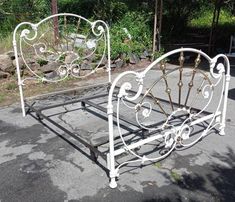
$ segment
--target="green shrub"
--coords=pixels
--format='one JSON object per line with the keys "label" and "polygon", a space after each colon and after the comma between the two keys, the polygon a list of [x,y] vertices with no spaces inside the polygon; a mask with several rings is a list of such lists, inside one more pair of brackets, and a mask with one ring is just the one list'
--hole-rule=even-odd
{"label": "green shrub", "polygon": [[[124,15],[124,16],[120,21],[112,25],[110,32],[111,32],[111,53],[112,59],[113,59],[117,58],[120,54],[133,52],[131,53],[141,54],[145,49],[150,47],[151,43],[151,29],[149,25],[150,20],[150,16],[151,15],[140,12],[129,12]],[[125,27],[131,36],[131,39],[129,39],[127,33],[125,33],[124,29]]]}

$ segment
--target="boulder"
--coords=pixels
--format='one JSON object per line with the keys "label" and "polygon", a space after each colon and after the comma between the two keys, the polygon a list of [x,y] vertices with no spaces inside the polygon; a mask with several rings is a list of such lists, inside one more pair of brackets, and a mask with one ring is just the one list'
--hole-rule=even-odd
{"label": "boulder", "polygon": [[140,62],[140,58],[135,54],[131,53],[129,53],[130,62],[131,64],[135,64]]}
{"label": "boulder", "polygon": [[96,71],[96,73],[105,73],[106,71],[106,69],[104,68],[97,68]]}
{"label": "boulder", "polygon": [[66,55],[65,58],[64,62],[67,64],[71,64],[72,62],[78,58],[78,56],[74,54],[71,53],[71,54]]}
{"label": "boulder", "polygon": [[58,57],[58,55],[54,54],[50,54],[52,55],[47,56],[47,61],[56,61]]}
{"label": "boulder", "polygon": [[86,60],[81,64],[81,70],[92,70],[92,67],[90,63]]}
{"label": "boulder", "polygon": [[[23,69],[25,65],[23,60],[22,57],[18,57],[18,60],[20,69]],[[16,61],[14,58],[13,62],[12,62],[14,67],[16,67]]]}
{"label": "boulder", "polygon": [[0,70],[2,70],[4,72],[13,73],[15,70],[14,66],[12,65],[12,61],[10,57],[11,56],[9,56],[5,54],[1,55],[0,56]]}
{"label": "boulder", "polygon": [[124,66],[124,61],[123,60],[119,58],[119,60],[118,58],[115,62],[117,68],[120,68]]}
{"label": "boulder", "polygon": [[141,54],[140,57],[140,59],[146,59],[147,57],[143,54]]}
{"label": "boulder", "polygon": [[101,60],[100,66],[105,66],[108,62],[108,60],[106,56],[105,55],[102,61]]}
{"label": "boulder", "polygon": [[114,64],[114,63],[110,65],[111,70],[112,68],[116,68],[117,67],[116,64]]}
{"label": "boulder", "polygon": [[58,68],[60,67],[61,63],[55,62],[49,62],[48,64],[44,65],[40,68],[43,73],[49,73],[54,71]]}
{"label": "boulder", "polygon": [[10,74],[6,72],[0,71],[0,79],[8,78],[10,75]]}
{"label": "boulder", "polygon": [[54,70],[53,72],[47,73],[45,74],[45,78],[53,80],[58,79],[60,78],[56,72]]}
{"label": "boulder", "polygon": [[16,59],[15,58],[15,56],[14,51],[10,51],[6,52],[6,56],[7,54],[11,59],[12,60]]}
{"label": "boulder", "polygon": [[146,49],[143,53],[144,56],[147,57],[151,57],[151,55]]}

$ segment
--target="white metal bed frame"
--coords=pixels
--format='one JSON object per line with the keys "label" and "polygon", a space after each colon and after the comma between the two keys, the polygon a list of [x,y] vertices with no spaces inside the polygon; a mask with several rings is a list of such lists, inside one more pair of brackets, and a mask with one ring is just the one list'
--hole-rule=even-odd
{"label": "white metal bed frame", "polygon": [[[221,135],[225,135],[225,118],[226,114],[228,90],[230,78],[230,66],[228,58],[224,55],[220,54],[213,58],[211,58],[206,54],[199,50],[188,48],[181,48],[169,52],[160,57],[152,63],[144,70],[140,72],[128,71],[120,74],[113,82],[109,93],[108,107],[109,127],[109,139],[110,149],[108,155],[108,167],[110,171],[110,187],[114,188],[117,186],[116,179],[119,175],[119,170],[122,166],[130,163],[141,162],[142,164],[146,161],[157,161],[162,159],[169,155],[174,149],[190,147],[200,141],[203,137],[207,136],[212,129],[218,127],[219,133]],[[113,109],[114,107],[112,99],[116,85],[123,77],[135,77],[135,86],[138,86],[136,92],[131,91],[134,85],[129,82],[121,82],[121,86],[117,96],[118,98],[116,109],[119,115],[121,101],[128,108],[134,111],[136,115],[136,121],[139,125],[142,128],[150,133],[156,132],[152,135],[129,144],[128,145],[124,139],[123,133],[120,127],[120,123],[119,116],[117,116],[118,128],[118,132],[123,144],[122,148],[115,149],[113,123]],[[148,97],[154,100],[154,104],[158,106],[162,113],[166,113],[161,105],[161,98],[154,96],[152,92],[153,87],[157,85],[160,80],[164,82],[166,87],[165,92],[168,96],[169,102],[171,106],[171,112],[167,114],[167,118],[165,120],[160,126],[156,127],[152,125],[146,126],[139,121],[139,116],[146,118],[150,117],[153,110],[151,103],[144,100]],[[183,82],[182,77],[183,67],[185,59],[184,54],[187,52],[193,52],[199,55],[196,57],[194,68],[191,69],[191,79],[188,84],[188,91],[185,97],[185,101],[183,104],[182,91]],[[197,90],[197,96],[201,95],[205,99],[207,100],[207,104],[195,113],[192,112],[193,107],[188,105],[188,99],[194,84],[194,80],[197,73],[201,74],[204,78]],[[157,140],[161,140],[164,146],[168,149],[166,153],[157,157],[148,158],[146,155],[140,155],[136,153],[134,149]],[[174,103],[171,94],[171,90],[168,83],[167,78],[174,71],[179,71],[178,92],[178,98],[177,103]],[[144,90],[145,78],[149,71],[159,63],[162,74],[154,83]],[[166,70],[164,60],[177,53],[180,54],[179,59],[179,66],[173,70]],[[212,113],[206,111],[209,105],[214,101],[213,93],[218,84],[222,82],[222,88],[217,106]],[[209,122],[197,138],[190,142],[184,143],[186,140],[190,140],[191,136],[191,128],[199,124]],[[137,158],[130,161],[126,161],[116,166],[115,161],[117,155],[128,152]],[[208,75],[197,68],[201,60],[202,56],[210,63],[210,74]],[[181,124],[175,125],[170,123],[170,120],[174,119],[180,112],[187,115]],[[128,101],[132,102],[137,101],[133,106],[127,105]],[[217,61],[222,58],[224,60],[224,64]],[[214,83],[210,81],[210,77],[214,79]],[[224,69],[226,65],[227,70]],[[141,96],[142,98],[138,101]]]}
{"label": "white metal bed frame", "polygon": [[[228,58],[224,55],[220,54],[212,58],[200,50],[189,48],[182,48],[171,51],[158,58],[141,72],[133,71],[126,71],[122,73],[111,83],[110,54],[110,42],[109,29],[106,23],[100,20],[92,22],[78,15],[65,13],[48,17],[36,24],[25,22],[18,25],[14,31],[13,42],[14,50],[16,58],[16,63],[22,111],[24,117],[27,113],[34,113],[73,137],[90,149],[91,153],[92,159],[97,162],[97,157],[100,156],[107,161],[107,172],[109,172],[110,182],[110,187],[114,189],[117,185],[116,179],[119,175],[120,168],[126,164],[138,162],[144,163],[147,161],[157,161],[166,157],[175,149],[190,147],[209,134],[212,129],[217,128],[220,135],[225,135],[225,118],[226,114],[228,90],[230,78],[230,66]],[[109,85],[107,94],[98,95],[97,97],[101,97],[108,96],[107,103],[107,109],[93,102],[94,97],[89,97],[83,98],[38,109],[31,104],[28,104],[23,95],[23,84],[29,79],[36,79],[41,81],[54,82],[58,82],[70,76],[81,78],[79,74],[80,63],[88,56],[84,56],[81,60],[78,60],[78,54],[75,53],[76,58],[70,63],[64,63],[55,70],[60,77],[56,80],[51,80],[34,72],[29,66],[22,50],[22,42],[34,48],[34,52],[43,58],[46,53],[54,54],[58,60],[63,54],[73,53],[73,51],[58,49],[54,52],[49,49],[47,44],[38,42],[40,54],[35,49],[35,45],[29,43],[34,41],[38,36],[41,40],[44,36],[37,33],[38,27],[49,20],[57,19],[59,17],[63,17],[66,22],[63,26],[67,26],[67,22],[66,17],[74,17],[79,20],[83,20],[90,25],[93,35],[92,41],[96,37],[95,45],[103,36],[105,45],[100,61],[102,61],[106,53],[108,57],[107,68]],[[42,111],[52,108],[70,104],[80,102],[85,109],[87,105],[94,107],[102,112],[107,110],[109,134],[108,140],[98,145],[91,145],[72,131],[67,130],[51,119]],[[148,154],[139,154],[136,149],[157,141],[161,143],[161,148],[165,148],[165,152],[154,157],[148,157]],[[203,99],[207,102],[204,106],[198,109],[192,105],[188,104],[193,91],[195,78],[197,75],[201,75],[202,81],[194,94],[197,98]],[[183,81],[184,65],[187,53],[197,54],[193,68],[188,69],[190,72],[189,81]],[[21,77],[18,55],[18,49],[20,46],[20,54],[27,68],[33,73],[33,77],[27,78]],[[179,55],[179,65],[169,71],[166,67],[166,61],[170,56]],[[172,95],[172,90],[169,83],[170,74],[178,73],[177,91],[176,96]],[[221,84],[221,90],[217,104],[212,113],[207,111],[214,98],[214,91]],[[154,95],[154,88],[161,82],[165,87],[166,100]],[[150,86],[147,80],[147,75],[158,65],[160,74]],[[152,124],[147,124],[143,122],[150,117],[158,110],[159,114],[166,117],[160,121],[156,121]],[[210,67],[209,75],[198,68],[203,57],[208,62]],[[124,106],[135,115],[134,120],[125,119],[120,109]],[[121,163],[116,163],[118,156],[128,153],[135,158],[130,160],[125,160]],[[204,129],[198,132],[199,135],[195,138],[191,128],[203,123]],[[98,150],[98,146],[109,143],[109,152],[103,153]],[[18,47],[17,40],[17,33],[23,26],[29,26],[33,31],[33,36],[29,28],[21,30]],[[126,133],[123,132],[123,124],[128,129],[128,125],[134,126],[138,129],[131,129]],[[148,134],[138,139],[134,139],[140,131]],[[100,63],[90,71],[88,75],[95,73]],[[162,103],[169,105],[170,111],[166,111]],[[130,136],[134,137],[133,141],[127,141],[126,137]],[[116,122],[118,134],[115,135],[114,124]],[[173,121],[179,118],[181,121],[176,124]],[[96,44],[93,49],[92,53],[96,53]],[[88,46],[91,41],[87,40],[85,45]],[[187,86],[186,90],[183,94],[183,86]],[[117,147],[116,140],[120,140]],[[223,59],[224,63],[219,62]],[[24,110],[27,106],[28,111]],[[68,41],[62,40],[63,43]]]}
{"label": "white metal bed frame", "polygon": [[[42,20],[38,23],[23,22],[18,25],[15,29],[13,35],[13,43],[14,51],[16,59],[16,64],[20,97],[22,109],[23,116],[27,115],[26,114],[25,109],[25,103],[22,86],[26,80],[35,79],[44,82],[58,82],[63,80],[70,76],[78,78],[83,78],[95,73],[107,52],[108,62],[107,66],[108,78],[108,82],[111,83],[110,53],[110,40],[109,29],[107,25],[104,21],[99,20],[92,22],[85,18],[81,16],[75,14],[67,13],[62,13],[60,14],[52,15]],[[58,17],[64,17],[64,22],[63,27],[66,26],[67,20],[65,17],[75,17],[80,25],[81,20],[85,21],[89,25],[91,29],[92,33],[96,39],[91,39],[98,41],[103,37],[105,43],[103,53],[101,58],[98,64],[93,68],[91,72],[83,76],[77,75],[76,76],[76,72],[81,68],[79,62],[84,60],[92,56],[96,51],[96,45],[90,54],[80,58],[79,54],[73,49],[71,51],[67,46],[67,50],[62,50],[62,47],[57,47],[57,51],[53,48],[52,52],[50,49],[55,44],[50,44],[50,42],[46,41],[43,37],[48,34],[48,30],[47,30],[39,35],[38,28],[50,20],[58,21]],[[48,79],[43,76],[39,75],[33,71],[24,57],[23,48],[23,43],[24,43],[33,48],[37,56],[42,59],[47,60],[44,55],[46,54],[50,54],[57,58],[53,61],[57,61],[65,54],[70,53],[76,56],[71,62],[67,63],[66,61],[56,69],[61,74],[61,78],[54,80]],[[22,79],[20,69],[18,57],[18,53],[19,51],[21,56],[27,69],[30,70],[35,77],[28,78]],[[17,46],[17,32],[25,26],[30,26],[22,30],[21,30],[19,38],[19,46]],[[65,39],[65,43],[69,44],[69,39]],[[59,29],[59,27],[52,27],[54,29]],[[89,41],[86,41],[86,45],[88,46]],[[73,47],[75,44],[76,37],[74,41]],[[42,43],[40,39],[44,39]],[[53,23],[49,25],[54,26]],[[36,49],[38,45],[39,50]],[[49,29],[51,32],[51,28],[50,26]],[[34,44],[30,44],[31,41]],[[49,44],[51,47],[48,47]],[[58,36],[54,36],[55,38]],[[92,41],[89,42],[92,43]]]}

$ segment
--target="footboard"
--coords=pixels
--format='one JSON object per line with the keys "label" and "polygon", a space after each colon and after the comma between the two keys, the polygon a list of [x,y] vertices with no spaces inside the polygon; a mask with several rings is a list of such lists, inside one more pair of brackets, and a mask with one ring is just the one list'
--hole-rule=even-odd
{"label": "footboard", "polygon": [[25,98],[23,92],[23,86],[26,86],[33,82],[42,82],[53,83],[62,81],[69,77],[80,79],[88,76],[94,73],[102,66],[108,71],[107,82],[111,83],[110,64],[110,47],[109,30],[107,24],[100,20],[92,22],[81,16],[68,13],[62,13],[50,16],[37,23],[24,22],[19,24],[14,30],[13,43],[16,62],[18,81],[23,116],[25,116]]}
{"label": "footboard", "polygon": [[[227,99],[230,76],[230,67],[228,59],[225,55],[221,54],[211,58],[206,54],[199,50],[188,48],[182,48],[167,53],[160,57],[143,70],[139,72],[133,71],[127,71],[119,75],[114,81],[110,90],[107,110],[109,121],[109,152],[107,156],[110,173],[110,187],[117,187],[116,178],[119,174],[119,169],[126,164],[138,162],[143,163],[147,161],[157,161],[166,157],[174,150],[178,150],[190,147],[212,132],[217,132],[221,135],[225,135],[225,120],[227,104]],[[137,127],[132,129],[132,133],[128,133],[120,127],[123,115],[135,122]],[[128,153],[133,157],[118,164],[115,162],[119,155],[126,155]],[[121,140],[118,144],[114,142],[118,135]],[[114,131],[114,121],[118,127]],[[112,118],[114,113],[116,118]],[[116,97],[115,101],[112,97]],[[113,132],[117,130],[117,134]]]}

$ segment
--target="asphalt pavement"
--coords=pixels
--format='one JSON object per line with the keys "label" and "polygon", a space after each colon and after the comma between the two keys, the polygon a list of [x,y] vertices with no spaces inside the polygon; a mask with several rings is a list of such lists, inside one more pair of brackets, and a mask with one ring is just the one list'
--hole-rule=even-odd
{"label": "asphalt pavement", "polygon": [[[31,116],[22,117],[19,103],[6,107],[0,109],[0,202],[46,202],[58,201],[105,202],[126,202],[181,201],[222,201],[231,202],[235,201],[235,94],[235,71],[232,71],[231,81],[230,85],[226,123],[226,136],[221,136],[215,133],[210,134],[197,144],[192,147],[182,151],[175,151],[168,157],[157,164],[150,164],[142,167],[137,166],[127,172],[122,173],[118,181],[118,187],[115,189],[110,189],[108,183],[108,178],[104,169],[90,160],[87,155],[89,152],[84,146],[53,128],[50,129]],[[102,132],[106,127],[104,119],[102,121],[86,112],[82,111],[80,116],[72,116],[66,115],[59,120],[62,121],[66,118],[68,124],[78,119],[83,127],[78,128],[80,131],[85,128],[94,127],[97,132]],[[88,118],[81,118],[84,114]]]}

